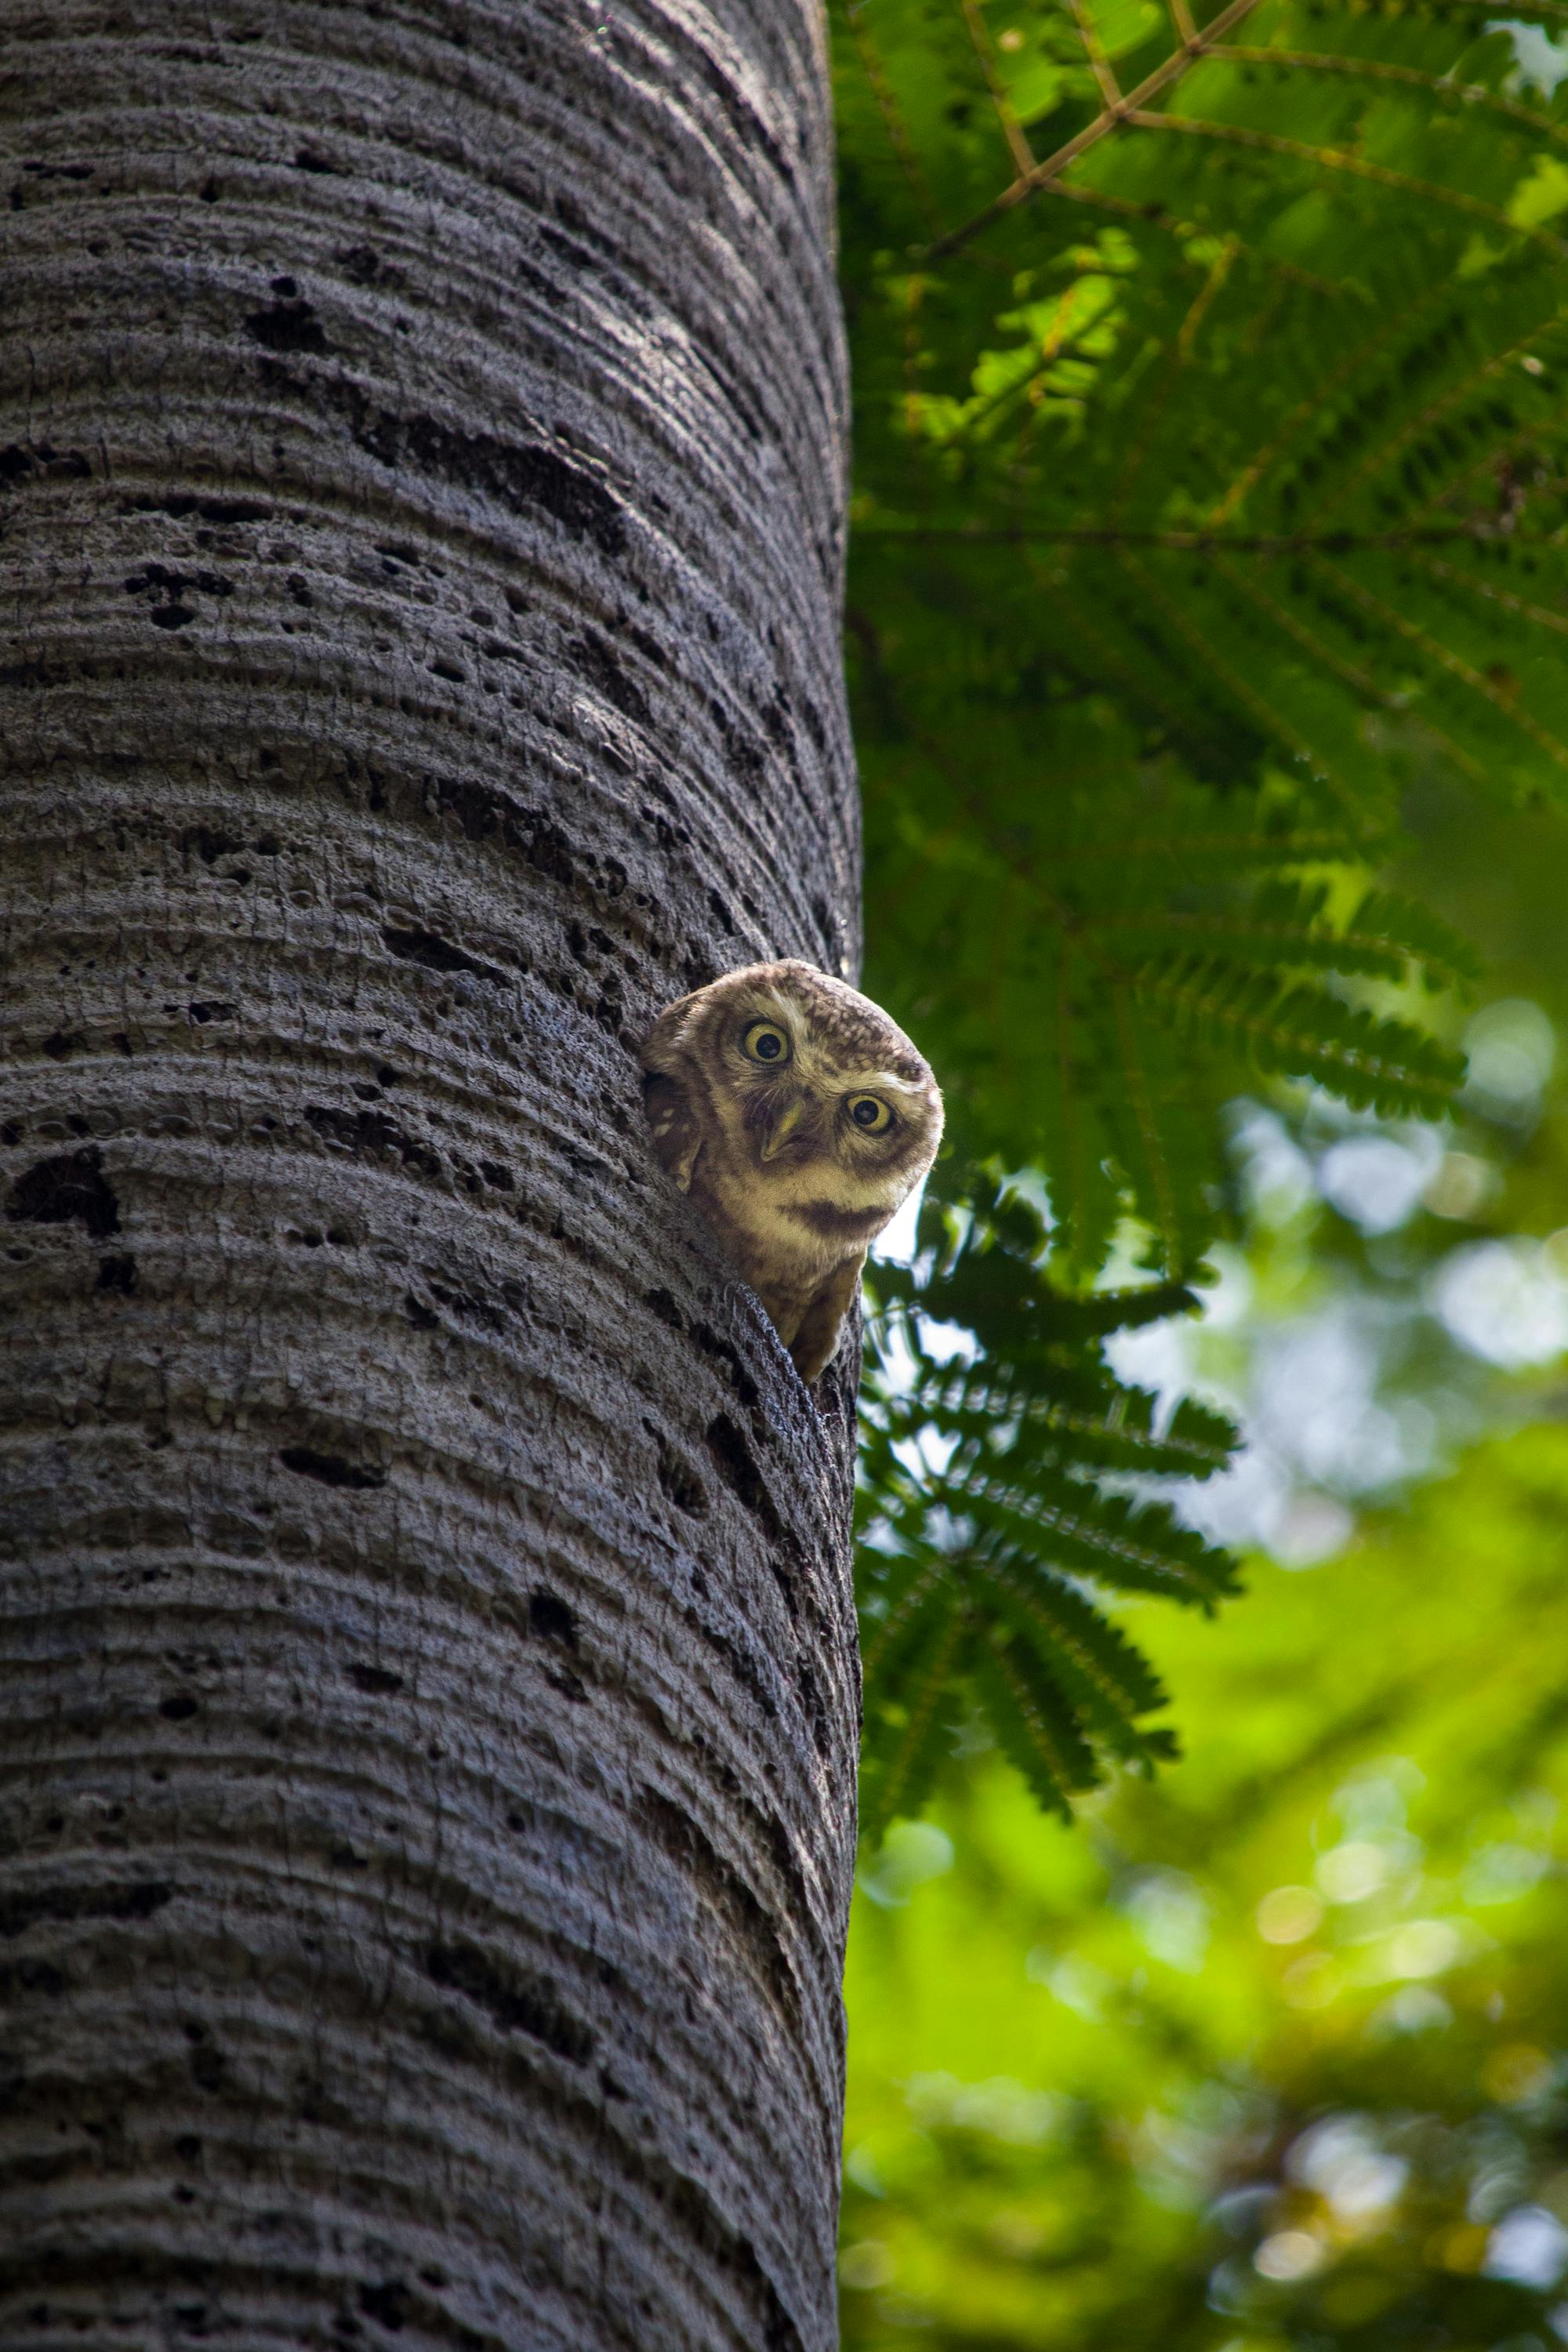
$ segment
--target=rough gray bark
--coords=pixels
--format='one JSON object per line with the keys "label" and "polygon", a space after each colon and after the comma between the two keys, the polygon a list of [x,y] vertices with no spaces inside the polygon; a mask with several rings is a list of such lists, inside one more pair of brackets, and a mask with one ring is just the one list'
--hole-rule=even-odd
{"label": "rough gray bark", "polygon": [[850,966],[858,850],[837,641],[844,399],[828,245],[828,134],[815,0],[0,0],[2,658],[0,730],[0,2343],[30,2351],[213,2339],[237,2346],[817,2347],[828,2346],[857,1680],[846,1553],[853,1417],[847,1374],[809,1399],[759,1308],[647,1154],[633,1047],[659,1004],[727,967],[781,952]]}

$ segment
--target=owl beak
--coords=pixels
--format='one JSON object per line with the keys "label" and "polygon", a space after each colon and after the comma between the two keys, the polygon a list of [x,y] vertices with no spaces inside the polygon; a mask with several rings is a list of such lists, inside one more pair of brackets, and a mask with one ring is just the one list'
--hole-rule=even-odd
{"label": "owl beak", "polygon": [[798,1128],[805,1113],[806,1104],[805,1097],[796,1094],[775,1120],[769,1137],[760,1149],[760,1160],[765,1163],[776,1157]]}

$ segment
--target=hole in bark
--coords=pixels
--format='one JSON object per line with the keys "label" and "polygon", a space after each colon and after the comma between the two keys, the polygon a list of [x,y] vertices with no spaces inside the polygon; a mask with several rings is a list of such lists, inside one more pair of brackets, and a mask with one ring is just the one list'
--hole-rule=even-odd
{"label": "hole in bark", "polygon": [[741,1501],[756,1516],[769,1534],[776,1538],[784,1533],[779,1515],[740,1428],[726,1414],[720,1414],[710,1423],[706,1434],[709,1450],[722,1476]]}
{"label": "hole in bark", "polygon": [[705,1517],[709,1508],[709,1497],[700,1479],[692,1465],[665,1440],[658,1444],[658,1475],[662,1490],[679,1509],[692,1517]]}
{"label": "hole in bark", "polygon": [[400,1691],[405,1684],[403,1675],[391,1670],[356,1663],[349,1665],[346,1670],[349,1677],[359,1690],[368,1695],[387,1696]]}
{"label": "hole in bark", "polygon": [[500,986],[509,985],[508,976],[492,965],[488,964],[423,928],[402,929],[388,927],[383,930],[384,940],[391,953],[398,959],[441,973],[466,972]]}
{"label": "hole in bark", "polygon": [[573,1650],[577,1646],[577,1626],[574,1613],[567,1603],[557,1595],[543,1587],[531,1591],[529,1600],[529,1630],[534,1634],[559,1641]]}
{"label": "hole in bark", "polygon": [[225,2059],[216,2048],[202,2046],[194,2050],[190,2062],[190,2073],[197,2087],[209,2093],[216,2092],[223,2086],[225,2074]]}
{"label": "hole in bark", "polygon": [[393,2332],[400,2331],[412,2315],[413,2306],[408,2289],[402,2280],[388,2280],[376,2284],[361,2284],[358,2294],[359,2307],[362,2313]]}
{"label": "hole in bark", "polygon": [[738,1684],[746,1690],[763,1715],[771,1719],[777,1717],[777,1704],[757,1661],[741,1644],[705,1622],[694,1612],[688,1612],[689,1620],[700,1638],[722,1661]]}
{"label": "hole in bark", "polygon": [[567,641],[565,649],[592,685],[623,714],[644,725],[652,718],[647,700],[634,681],[626,676],[611,645],[589,631]]}
{"label": "hole in bark", "polygon": [[102,1238],[121,1230],[116,1195],[101,1172],[101,1155],[96,1145],[41,1160],[16,1180],[5,1213],[12,1221],[46,1224],[81,1223],[93,1238]]}
{"label": "hole in bark", "polygon": [[754,1410],[760,1400],[756,1384],[745,1368],[736,1349],[704,1321],[692,1326],[692,1335],[704,1353],[725,1367],[731,1386],[739,1401],[749,1411]]}
{"label": "hole in bark", "polygon": [[511,1970],[469,1944],[432,1945],[426,1957],[426,1970],[432,1983],[456,1992],[484,2010],[504,2031],[521,2030],[573,2064],[582,2065],[591,2057],[595,2040],[590,2028],[561,2005],[553,1980]]}
{"label": "hole in bark", "polygon": [[186,828],[181,838],[181,847],[187,851],[194,849],[204,864],[211,866],[220,857],[233,855],[245,847],[243,840],[201,825]]}
{"label": "hole in bark", "polygon": [[386,1485],[386,1472],[354,1465],[341,1457],[325,1454],[302,1445],[281,1448],[279,1457],[285,1468],[334,1488],[360,1491],[374,1490]]}
{"label": "hole in bark", "polygon": [[284,278],[272,280],[273,290],[281,298],[267,308],[247,315],[244,322],[247,333],[268,351],[323,354],[331,348],[310,302],[298,296],[294,279]]}
{"label": "hole in bark", "polygon": [[[0,2000],[7,2000],[15,1994],[31,1994],[46,1998],[59,1998],[68,1989],[68,1979],[58,1967],[41,1959],[25,1958],[11,1966],[0,1967]],[[6,2060],[0,2054],[0,2077],[6,2072]]]}
{"label": "hole in bark", "polygon": [[127,1885],[60,1887],[15,1894],[0,1898],[0,1938],[13,1939],[37,1921],[94,1918],[129,1920],[149,1918],[173,1898],[174,1889],[163,1882],[133,1882]]}
{"label": "hole in bark", "polygon": [[135,1287],[137,1276],[136,1261],[128,1254],[112,1254],[100,1259],[96,1288],[99,1292],[129,1296]]}
{"label": "hole in bark", "polygon": [[[350,1113],[329,1106],[307,1105],[305,1111],[306,1123],[327,1141],[358,1156],[391,1155],[429,1177],[438,1176],[441,1166],[439,1156],[430,1148],[407,1135],[380,1111],[364,1110]],[[265,1127],[276,1126],[277,1122],[265,1119],[257,1124]]]}
{"label": "hole in bark", "polygon": [[172,1721],[185,1721],[195,1716],[198,1711],[198,1702],[187,1695],[176,1695],[166,1699],[159,1705],[159,1712],[162,1717]]}

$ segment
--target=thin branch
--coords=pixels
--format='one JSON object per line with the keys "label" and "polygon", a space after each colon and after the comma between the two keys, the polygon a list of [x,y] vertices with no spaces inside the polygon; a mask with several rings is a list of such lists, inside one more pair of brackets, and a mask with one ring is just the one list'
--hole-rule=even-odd
{"label": "thin branch", "polygon": [[1427,89],[1434,95],[1506,115],[1560,144],[1568,144],[1568,128],[1553,121],[1548,114],[1497,95],[1481,85],[1464,83],[1416,68],[1391,62],[1317,52],[1221,45],[1208,52],[1214,61],[1269,66],[1342,74],[1354,78],[1394,81]]}
{"label": "thin branch", "polygon": [[[1144,226],[1152,227],[1188,242],[1205,233],[1196,223],[1181,219],[1155,204],[1134,202],[1089,186],[1057,181],[1048,192],[1053,195],[1107,211]],[[1320,276],[1242,242],[1240,248],[1250,261],[1289,282],[1336,299],[1344,299],[1347,290],[1346,285]]]}
{"label": "thin branch", "polygon": [[1103,100],[1108,107],[1115,108],[1123,102],[1123,96],[1100,36],[1099,29],[1084,0],[1068,0],[1075,25],[1088,57]]}
{"label": "thin branch", "polygon": [[1315,145],[1244,126],[1135,108],[1130,102],[1120,118],[1140,129],[1207,138],[1291,157],[1331,171],[1342,173],[1466,213],[1508,233],[1542,244],[1559,257],[1568,257],[1568,242],[1540,226],[1521,226],[1499,207],[1442,184],[1420,180],[1343,151]]}
{"label": "thin branch", "polygon": [[1195,338],[1209,310],[1228,278],[1239,248],[1239,239],[1230,235],[1225,240],[1184,319],[1163,368],[1159,387],[1140,420],[1139,430],[1131,436],[1121,475],[1110,499],[1110,511],[1119,517],[1129,506],[1155,434],[1166,414],[1180,377],[1189,362]]}
{"label": "thin branch", "polygon": [[[1568,21],[1568,4],[1563,0],[1520,0],[1520,5],[1510,9],[1510,16],[1542,16],[1558,21]],[[1494,17],[1497,13],[1495,0],[1445,0],[1445,7],[1430,12],[1439,18],[1451,10],[1465,8],[1482,9]]]}
{"label": "thin branch", "polygon": [[850,5],[845,11],[850,32],[889,140],[919,208],[932,224],[938,216],[936,204],[918,153],[877,50],[861,22],[862,8]]}
{"label": "thin branch", "polygon": [[1036,160],[1006,90],[997,72],[991,39],[976,0],[961,0],[964,19],[1016,172],[1026,173],[1034,168]]}
{"label": "thin branch", "polygon": [[1108,105],[1097,118],[1027,173],[1024,173],[971,220],[931,244],[925,257],[931,261],[959,249],[997,217],[1058,180],[1064,171],[1150,100],[1167,89],[1258,5],[1260,0],[1230,0],[1210,26],[1184,39],[1178,49],[1128,95]]}
{"label": "thin branch", "polygon": [[1499,605],[1523,619],[1561,635],[1568,635],[1568,616],[1521,598],[1486,580],[1459,570],[1436,559],[1425,559],[1422,568],[1434,576]]}

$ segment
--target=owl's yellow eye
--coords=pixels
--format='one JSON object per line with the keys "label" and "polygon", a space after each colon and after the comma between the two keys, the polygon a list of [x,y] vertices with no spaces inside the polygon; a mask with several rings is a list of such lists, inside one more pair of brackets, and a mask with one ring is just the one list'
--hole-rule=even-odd
{"label": "owl's yellow eye", "polygon": [[891,1122],[892,1113],[888,1104],[874,1095],[863,1094],[849,1097],[847,1103],[848,1117],[864,1133],[872,1134],[884,1132]]}
{"label": "owl's yellow eye", "polygon": [[778,1024],[766,1021],[756,1021],[749,1025],[743,1034],[742,1047],[749,1058],[764,1065],[782,1066],[790,1056],[790,1042],[786,1034]]}

